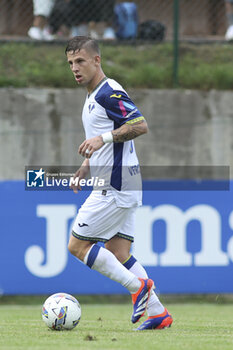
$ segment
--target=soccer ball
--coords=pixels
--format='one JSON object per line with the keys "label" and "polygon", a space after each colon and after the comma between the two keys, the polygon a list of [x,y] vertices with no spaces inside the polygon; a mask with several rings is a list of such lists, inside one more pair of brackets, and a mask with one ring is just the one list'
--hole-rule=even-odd
{"label": "soccer ball", "polygon": [[54,330],[70,330],[77,326],[80,320],[81,316],[81,308],[79,302],[72,296],[68,294],[64,293],[56,293],[47,298],[43,305],[42,310],[42,318],[46,325],[50,328]]}

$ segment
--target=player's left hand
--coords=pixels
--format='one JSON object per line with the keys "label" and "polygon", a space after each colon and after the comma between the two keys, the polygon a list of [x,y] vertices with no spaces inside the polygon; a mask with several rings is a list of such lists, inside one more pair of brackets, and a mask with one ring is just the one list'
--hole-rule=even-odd
{"label": "player's left hand", "polygon": [[91,158],[92,154],[103,146],[104,144],[103,140],[101,136],[97,136],[90,139],[86,140],[79,146],[78,153],[87,158]]}

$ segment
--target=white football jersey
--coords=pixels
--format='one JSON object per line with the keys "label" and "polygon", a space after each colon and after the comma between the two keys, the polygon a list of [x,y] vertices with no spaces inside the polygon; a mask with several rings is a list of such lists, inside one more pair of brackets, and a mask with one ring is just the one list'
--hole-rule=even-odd
{"label": "white football jersey", "polygon": [[[127,208],[141,205],[142,200],[141,183],[141,177],[139,164],[134,145],[134,141],[130,140],[122,143],[107,143],[94,153],[89,161],[91,172],[91,176],[101,178],[105,180],[105,189],[112,192],[118,207],[123,207]],[[145,119],[144,118],[121,85],[114,80],[106,78],[102,81],[90,95],[87,95],[85,103],[83,108],[82,119],[87,140],[118,128],[126,123],[131,124]]]}

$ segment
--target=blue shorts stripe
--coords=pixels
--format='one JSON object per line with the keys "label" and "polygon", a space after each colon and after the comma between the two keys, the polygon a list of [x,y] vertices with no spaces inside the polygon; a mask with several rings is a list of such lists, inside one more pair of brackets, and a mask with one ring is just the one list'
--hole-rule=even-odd
{"label": "blue shorts stripe", "polygon": [[89,253],[87,262],[87,266],[91,268],[92,268],[93,265],[100,249],[100,245],[99,247],[96,243],[95,245],[93,245],[90,252]]}
{"label": "blue shorts stripe", "polygon": [[137,260],[134,258],[135,257],[131,255],[129,259],[123,264],[128,270],[132,267]]}

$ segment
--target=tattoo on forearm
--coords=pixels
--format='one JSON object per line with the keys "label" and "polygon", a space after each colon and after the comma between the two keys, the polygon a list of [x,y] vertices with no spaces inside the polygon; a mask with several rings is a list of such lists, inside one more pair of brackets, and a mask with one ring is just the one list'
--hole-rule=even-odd
{"label": "tattoo on forearm", "polygon": [[116,142],[123,142],[128,141],[135,138],[140,135],[144,133],[145,133],[144,128],[145,128],[144,123],[138,123],[133,125],[125,124],[121,126],[121,127],[117,129],[112,131],[113,137],[113,141]]}

